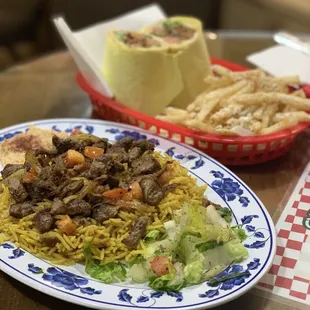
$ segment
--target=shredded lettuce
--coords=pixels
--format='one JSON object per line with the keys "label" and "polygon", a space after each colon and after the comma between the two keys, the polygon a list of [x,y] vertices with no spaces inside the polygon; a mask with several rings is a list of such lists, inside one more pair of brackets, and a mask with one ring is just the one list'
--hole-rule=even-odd
{"label": "shredded lettuce", "polygon": [[149,286],[156,291],[179,291],[184,285],[184,281],[182,278],[178,278],[178,282],[173,280],[177,279],[177,272],[175,268],[169,268],[169,273],[165,275],[158,277],[151,277],[150,279]]}
{"label": "shredded lettuce", "polygon": [[220,216],[212,205],[208,206],[208,208],[204,208],[201,206],[192,204],[184,207],[184,211],[178,220],[184,232],[198,233],[204,241],[209,241],[226,242],[230,240],[232,236],[232,232],[227,222]]}
{"label": "shredded lettuce", "polygon": [[151,230],[153,231],[149,231],[144,238],[145,241],[148,242],[152,242],[162,239],[164,237],[164,233],[160,232],[162,231],[156,230]]}
{"label": "shredded lettuce", "polygon": [[239,228],[237,225],[236,227],[232,227],[232,230],[236,238],[240,240],[240,242],[242,242],[246,240],[247,238],[246,232],[243,228]]}
{"label": "shredded lettuce", "polygon": [[177,244],[176,240],[174,239],[168,239],[169,238],[160,241],[156,241],[148,245],[145,251],[144,257],[147,258],[148,258],[152,257],[156,255],[169,256],[173,256],[175,255],[175,251]]}
{"label": "shredded lettuce", "polygon": [[230,255],[234,262],[239,262],[246,258],[248,255],[248,251],[238,239],[234,239],[224,244],[223,246],[226,252]]}
{"label": "shredded lettuce", "polygon": [[147,282],[149,278],[153,275],[152,271],[148,267],[145,262],[141,263],[140,263],[132,265],[128,272],[128,276],[132,278],[132,280],[136,283],[143,283]]}
{"label": "shredded lettuce", "polygon": [[133,266],[135,264],[139,264],[145,262],[145,258],[140,254],[134,256],[127,262],[129,263],[127,263],[129,267]]}
{"label": "shredded lettuce", "polygon": [[100,265],[98,261],[92,259],[91,243],[87,243],[84,247],[85,265],[85,269],[86,273],[90,275],[91,277],[99,280],[107,284],[124,281],[126,278],[126,274],[127,274],[126,270],[122,264],[112,262],[104,265]]}
{"label": "shredded lettuce", "polygon": [[184,277],[187,283],[193,284],[201,281],[202,275],[204,268],[204,257],[203,255],[199,255],[199,257],[194,261],[186,265],[184,269]]}
{"label": "shredded lettuce", "polygon": [[205,268],[207,270],[215,267],[219,265],[228,265],[234,262],[240,262],[248,256],[248,252],[246,248],[242,245],[238,239],[234,239],[226,243],[221,246],[211,249],[203,253],[205,260],[204,259]]}
{"label": "shredded lettuce", "polygon": [[201,238],[194,235],[187,234],[182,236],[178,249],[178,255],[182,258],[185,263],[184,272],[184,277],[187,283],[198,283],[201,279],[202,273],[204,269],[204,257],[199,251],[196,246],[201,242]]}
{"label": "shredded lettuce", "polygon": [[209,241],[199,244],[197,244],[196,247],[199,251],[200,252],[204,252],[211,249],[216,248],[218,246],[222,246],[223,244],[222,242],[218,243],[215,241]]}
{"label": "shredded lettuce", "polygon": [[229,208],[225,207],[224,207],[217,209],[217,211],[222,218],[224,218],[229,224],[232,220],[232,212]]}

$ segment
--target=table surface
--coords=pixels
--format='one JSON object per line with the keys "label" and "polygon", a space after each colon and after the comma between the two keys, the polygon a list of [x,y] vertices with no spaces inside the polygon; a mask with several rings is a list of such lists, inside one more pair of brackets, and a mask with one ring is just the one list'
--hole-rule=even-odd
{"label": "table surface", "polygon": [[[26,121],[38,119],[58,117],[92,117],[92,110],[87,95],[80,90],[75,82],[76,68],[68,52],[59,52],[12,68],[0,74],[0,128]],[[310,157],[309,132],[305,132],[299,136],[295,144],[287,154],[276,160],[260,165],[244,167],[231,167],[231,170],[250,186],[266,206],[271,215],[274,215],[279,206],[284,203],[285,195],[297,181],[305,165]],[[84,309],[79,306],[71,305],[36,291],[20,283],[3,273],[0,273],[0,304],[2,309],[11,310],[21,310],[64,309],[68,307],[73,310]],[[212,56],[240,63],[246,64],[244,59],[246,55],[273,44],[271,34],[223,34],[209,34],[208,39],[209,50]],[[287,310],[296,308],[256,295],[251,291],[231,303],[218,307],[222,310],[235,309],[239,308],[257,310]]]}

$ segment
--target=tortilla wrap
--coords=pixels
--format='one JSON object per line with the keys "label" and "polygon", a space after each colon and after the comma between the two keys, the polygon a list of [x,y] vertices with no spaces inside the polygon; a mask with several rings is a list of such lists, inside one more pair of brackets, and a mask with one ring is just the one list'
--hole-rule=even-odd
{"label": "tortilla wrap", "polygon": [[193,37],[187,40],[185,40],[179,43],[167,43],[164,38],[156,37],[166,45],[172,53],[177,53],[178,65],[181,73],[184,86],[179,95],[173,100],[172,105],[181,108],[186,108],[188,104],[194,100],[206,87],[204,79],[210,72],[210,60],[205,39],[204,36],[202,23],[198,19],[189,17],[176,16],[147,27],[142,30],[145,32],[152,33],[152,28],[164,23],[165,21],[180,22],[196,31]]}
{"label": "tortilla wrap", "polygon": [[125,45],[117,36],[118,31],[110,31],[107,35],[103,64],[103,73],[117,101],[124,104],[129,107],[152,116],[154,116],[163,111],[181,91],[183,87],[182,77],[178,65],[178,53],[168,53],[167,46],[156,46],[145,48]]}

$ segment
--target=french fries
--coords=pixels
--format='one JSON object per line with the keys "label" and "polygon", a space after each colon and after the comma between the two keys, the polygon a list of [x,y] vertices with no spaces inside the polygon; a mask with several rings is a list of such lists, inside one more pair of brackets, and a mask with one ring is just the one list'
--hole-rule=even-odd
{"label": "french fries", "polygon": [[171,107],[166,108],[164,114],[156,116],[158,119],[208,133],[231,136],[236,135],[248,136],[269,134],[295,126],[299,122],[310,122],[310,101],[301,88],[290,92],[290,86],[296,86],[300,84],[299,76],[275,77],[270,77],[263,71],[259,69],[244,71],[234,72],[219,65],[212,65],[213,73],[205,78],[206,89],[184,110]]}

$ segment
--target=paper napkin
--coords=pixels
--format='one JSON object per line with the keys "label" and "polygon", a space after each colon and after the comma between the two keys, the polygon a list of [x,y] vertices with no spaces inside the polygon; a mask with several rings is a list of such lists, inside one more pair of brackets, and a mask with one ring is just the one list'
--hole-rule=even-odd
{"label": "paper napkin", "polygon": [[165,13],[163,11],[156,3],[131,12],[116,18],[90,26],[78,31],[73,32],[67,24],[63,17],[59,16],[53,19],[55,25],[65,43],[73,57],[79,69],[88,82],[93,88],[111,98],[112,94],[107,84],[102,73],[102,65],[106,34],[108,30],[116,29],[137,30],[142,28],[146,24],[152,24],[166,17]]}
{"label": "paper napkin", "polygon": [[279,76],[298,75],[303,83],[310,84],[310,56],[306,54],[286,46],[278,45],[272,47],[255,53],[250,55],[246,58],[249,62],[253,64],[274,76]]}

